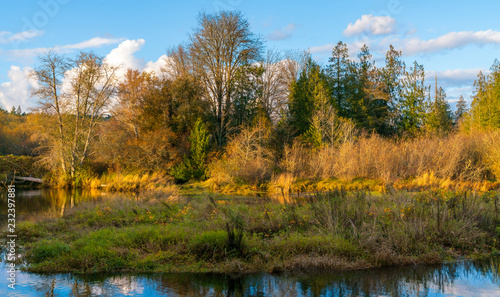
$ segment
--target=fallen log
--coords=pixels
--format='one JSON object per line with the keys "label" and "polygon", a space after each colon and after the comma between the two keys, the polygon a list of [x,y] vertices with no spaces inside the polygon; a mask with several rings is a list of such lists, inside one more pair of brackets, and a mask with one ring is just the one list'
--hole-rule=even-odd
{"label": "fallen log", "polygon": [[15,179],[25,181],[27,181],[39,183],[43,183],[43,180],[41,178],[27,177],[22,177],[16,176]]}

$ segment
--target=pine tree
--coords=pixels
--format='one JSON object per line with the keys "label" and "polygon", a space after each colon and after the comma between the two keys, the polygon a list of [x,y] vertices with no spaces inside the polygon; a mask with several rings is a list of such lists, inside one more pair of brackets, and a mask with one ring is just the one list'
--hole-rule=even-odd
{"label": "pine tree", "polygon": [[454,125],[457,126],[465,114],[468,112],[467,103],[462,95],[461,95],[458,101],[456,106],[456,110],[454,114]]}
{"label": "pine tree", "polygon": [[387,100],[388,119],[387,124],[388,129],[388,134],[394,134],[397,130],[397,122],[400,115],[397,107],[400,101],[401,79],[404,73],[405,63],[401,60],[402,52],[395,50],[391,44],[390,48],[387,52],[385,58],[385,66],[380,70],[381,79],[384,85],[383,90],[386,94]]}
{"label": "pine tree", "polygon": [[292,85],[289,102],[289,107],[290,123],[294,130],[297,136],[303,135],[305,133],[310,129],[311,122],[316,106],[315,102],[319,95],[328,97],[328,101],[331,101],[331,92],[328,86],[327,77],[318,65],[310,57],[305,68],[301,73],[297,82]]}
{"label": "pine tree", "polygon": [[446,100],[446,94],[444,90],[440,87],[438,87],[437,80],[437,75],[435,78],[435,91],[434,100],[428,104],[428,108],[426,118],[426,128],[427,132],[435,134],[445,134],[452,130],[453,124],[453,115],[449,104]]}
{"label": "pine tree", "polygon": [[481,72],[479,73],[474,85],[476,89],[473,96],[473,100],[471,106],[471,112],[473,127],[481,129],[491,129],[500,128],[500,63],[496,59],[490,70],[490,74],[486,76]]}
{"label": "pine tree", "polygon": [[384,90],[384,84],[379,69],[377,69],[367,46],[365,44],[361,50],[360,54],[358,56],[359,60],[358,73],[358,89],[356,93],[358,97],[358,106],[356,115],[358,124],[360,127],[370,131],[374,130],[380,134],[388,134],[388,126],[387,126],[389,114],[388,97]]}
{"label": "pine tree", "polygon": [[423,66],[419,64],[415,61],[408,71],[404,69],[404,79],[402,79],[401,87],[399,90],[400,99],[397,105],[397,107],[400,113],[398,119],[398,130],[400,134],[406,134],[410,136],[415,136],[419,131],[424,122],[426,107],[425,101],[427,96],[427,89],[424,85],[425,73]]}
{"label": "pine tree", "polygon": [[332,55],[329,60],[329,64],[326,71],[328,75],[332,92],[332,104],[337,111],[339,116],[345,117],[348,115],[349,111],[348,103],[353,93],[352,89],[355,79],[355,73],[353,72],[354,66],[353,62],[349,58],[349,52],[346,44],[341,41],[332,49]]}

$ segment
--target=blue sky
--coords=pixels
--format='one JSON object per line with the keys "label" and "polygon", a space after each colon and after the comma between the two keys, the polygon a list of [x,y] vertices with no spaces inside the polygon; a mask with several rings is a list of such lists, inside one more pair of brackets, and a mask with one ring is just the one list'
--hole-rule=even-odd
{"label": "blue sky", "polygon": [[379,66],[383,66],[383,56],[390,44],[403,51],[404,59],[408,64],[415,60],[424,65],[430,85],[436,74],[440,84],[445,87],[449,100],[453,103],[462,93],[469,101],[474,79],[480,70],[487,71],[495,59],[500,57],[500,31],[498,17],[500,2],[479,0],[475,1],[381,0],[346,1],[289,1],[256,0],[136,1],[126,0],[116,1],[62,0],[16,1],[0,0],[0,105],[7,109],[20,105],[24,109],[35,105],[35,99],[28,96],[31,83],[26,80],[26,74],[36,63],[36,56],[51,48],[70,57],[80,50],[91,50],[122,66],[150,70],[160,69],[166,49],[187,41],[188,35],[197,27],[197,16],[200,11],[213,12],[221,9],[241,11],[249,21],[253,32],[261,35],[266,41],[266,47],[281,50],[310,50],[314,58],[323,64],[327,63],[333,45],[341,40],[348,44],[354,57],[362,43],[367,43]]}

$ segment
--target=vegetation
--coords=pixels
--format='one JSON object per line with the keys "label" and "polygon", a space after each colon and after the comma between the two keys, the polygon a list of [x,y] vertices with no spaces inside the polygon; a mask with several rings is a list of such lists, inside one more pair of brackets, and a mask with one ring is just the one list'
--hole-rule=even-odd
{"label": "vegetation", "polygon": [[[402,53],[391,46],[386,55],[384,67],[377,67],[367,46],[362,47],[356,61],[351,58],[346,44],[340,42],[334,47],[328,64],[322,68],[306,53],[265,52],[262,40],[251,32],[248,22],[238,12],[221,12],[213,14],[199,14],[199,25],[190,36],[188,44],[169,50],[165,73],[151,73],[128,69],[123,78],[117,77],[117,71],[94,53],[81,53],[73,59],[49,53],[40,57],[31,77],[38,82],[33,94],[40,98],[38,107],[28,114],[15,110],[1,112],[0,153],[37,156],[51,176],[46,179],[52,186],[75,187],[96,187],[95,180],[104,179],[111,183],[110,176],[161,174],[172,176],[178,183],[205,181],[202,185],[211,189],[238,188],[266,191],[281,174],[296,180],[309,180],[314,183],[327,179],[354,180],[359,178],[377,180],[386,186],[403,182],[414,189],[414,181],[426,174],[444,180],[449,184],[494,182],[499,176],[498,151],[493,143],[498,139],[499,97],[497,88],[500,68],[496,61],[488,75],[479,74],[470,111],[462,97],[453,114],[436,76],[433,93],[426,85],[424,67],[415,61],[409,68],[401,59]],[[117,98],[116,104],[111,104],[111,98]]]}
{"label": "vegetation", "polygon": [[24,221],[16,229],[25,249],[26,270],[40,272],[103,272],[129,270],[146,271],[199,272],[203,271],[234,272],[328,269],[351,269],[400,264],[433,263],[458,257],[480,257],[497,250],[498,226],[498,195],[490,193],[480,195],[468,192],[433,191],[379,195],[339,190],[306,196],[293,202],[283,204],[272,200],[260,199],[242,200],[206,195],[184,198],[168,190],[141,193],[138,198],[121,195],[99,202],[83,204],[66,212],[65,217],[42,220],[38,222]]}
{"label": "vegetation", "polygon": [[[199,26],[189,35],[187,44],[169,49],[166,68],[160,74],[128,69],[123,76],[103,58],[84,51],[71,59],[51,52],[41,56],[31,75],[38,106],[27,114],[14,107],[10,113],[0,109],[0,166],[3,180],[11,170],[44,178],[47,185],[57,187],[98,188],[136,193],[136,201],[120,195],[115,200],[81,207],[61,218],[37,222],[22,222],[19,229],[25,244],[28,269],[35,271],[186,271],[279,270],[305,267],[346,268],[438,261],[457,256],[496,251],[497,203],[500,173],[500,64],[495,61],[488,75],[478,74],[470,110],[462,96],[453,113],[436,77],[434,91],[426,84],[424,66],[416,61],[407,66],[401,59],[402,53],[391,46],[385,56],[385,66],[377,66],[366,44],[354,60],[343,41],[334,46],[328,65],[321,66],[307,53],[266,51],[262,40],[251,32],[249,22],[238,12],[225,12],[199,14]],[[282,204],[256,199],[250,204],[181,197],[175,184],[183,184],[181,191],[192,192],[255,193],[279,197]],[[379,192],[371,196],[358,190]]]}

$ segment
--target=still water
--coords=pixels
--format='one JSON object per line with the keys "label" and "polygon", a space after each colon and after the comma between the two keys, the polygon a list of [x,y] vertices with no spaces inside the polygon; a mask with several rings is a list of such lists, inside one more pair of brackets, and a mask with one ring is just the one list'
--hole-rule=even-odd
{"label": "still water", "polygon": [[[483,261],[449,263],[435,266],[423,265],[404,267],[393,267],[337,273],[293,274],[256,274],[244,275],[202,274],[130,274],[90,275],[56,274],[52,275],[17,272],[17,283],[15,291],[7,287],[7,268],[0,262],[0,296],[500,296],[500,256]],[[67,209],[85,201],[107,199],[101,192],[70,192],[54,190],[40,190],[22,191],[18,190],[16,194],[16,209],[18,222],[31,216],[62,216]],[[5,192],[0,194],[1,228],[5,228],[6,218],[6,197]]]}

